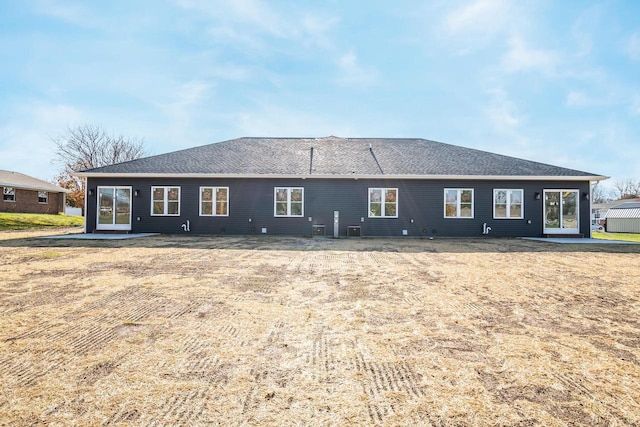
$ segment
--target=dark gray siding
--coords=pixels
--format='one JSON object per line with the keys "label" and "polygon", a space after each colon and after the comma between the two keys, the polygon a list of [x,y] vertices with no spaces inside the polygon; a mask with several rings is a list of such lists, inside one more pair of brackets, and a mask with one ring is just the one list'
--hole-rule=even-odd
{"label": "dark gray siding", "polygon": [[[340,211],[340,236],[346,236],[348,226],[361,226],[362,236],[401,236],[406,229],[408,236],[433,236],[460,237],[481,236],[484,222],[492,228],[490,235],[499,237],[540,236],[543,231],[543,189],[578,189],[580,193],[580,232],[588,237],[590,230],[589,202],[583,195],[589,193],[589,183],[585,181],[567,182],[418,180],[281,179],[158,179],[88,178],[88,189],[94,189],[94,196],[88,196],[86,221],[88,232],[94,232],[96,221],[96,186],[127,185],[140,192],[132,201],[132,232],[184,233],[181,225],[189,219],[191,234],[231,234],[236,235],[261,234],[262,227],[267,229],[267,234],[310,236],[313,224],[325,224],[327,235],[333,236],[333,211]],[[493,220],[493,190],[499,188],[524,189],[524,219],[510,220]],[[274,190],[275,186],[292,187],[304,187],[304,218],[274,218]],[[199,217],[199,190],[200,186],[229,186],[229,217]],[[444,218],[444,188],[474,188],[474,219],[458,219]],[[368,218],[368,191],[369,187],[398,188],[398,218]],[[181,186],[181,215],[177,217],[151,216],[151,186]],[[540,200],[535,198],[536,192],[541,194]]]}

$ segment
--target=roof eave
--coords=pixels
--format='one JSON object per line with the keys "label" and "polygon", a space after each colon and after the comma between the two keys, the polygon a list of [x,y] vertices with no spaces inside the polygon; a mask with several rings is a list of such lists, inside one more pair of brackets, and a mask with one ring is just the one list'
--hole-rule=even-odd
{"label": "roof eave", "polygon": [[537,181],[590,181],[594,182],[607,179],[610,177],[589,175],[579,176],[549,176],[499,175],[418,175],[414,174],[410,175],[377,174],[369,175],[350,174],[346,175],[332,174],[313,174],[309,175],[291,174],[231,174],[209,173],[115,173],[93,172],[75,172],[74,176],[89,178],[230,178],[253,179],[352,179],[356,180],[363,179],[398,179],[421,180],[487,180],[491,181],[504,180]]}
{"label": "roof eave", "polygon": [[37,186],[29,186],[21,184],[14,184],[6,182],[7,183],[0,182],[0,187],[11,187],[17,189],[33,191],[44,191],[51,192],[68,193],[72,192],[70,190],[62,188],[49,188]]}

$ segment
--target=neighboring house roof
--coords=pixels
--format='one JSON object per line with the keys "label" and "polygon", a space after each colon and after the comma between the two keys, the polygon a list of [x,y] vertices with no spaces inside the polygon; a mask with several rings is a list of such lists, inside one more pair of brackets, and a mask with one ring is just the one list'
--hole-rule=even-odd
{"label": "neighboring house roof", "polygon": [[340,138],[331,136],[323,138],[241,138],[144,158],[123,163],[77,172],[78,176],[195,176],[282,177],[386,177],[423,178],[514,177],[524,179],[544,178],[574,180],[600,180],[606,177],[585,172],[443,143],[422,139],[376,138]]}
{"label": "neighboring house roof", "polygon": [[625,218],[640,219],[640,202],[628,202],[617,205],[609,210],[606,215],[606,218]]}
{"label": "neighboring house roof", "polygon": [[10,187],[29,190],[69,193],[70,191],[56,185],[30,176],[17,172],[2,170],[0,170],[0,187]]}

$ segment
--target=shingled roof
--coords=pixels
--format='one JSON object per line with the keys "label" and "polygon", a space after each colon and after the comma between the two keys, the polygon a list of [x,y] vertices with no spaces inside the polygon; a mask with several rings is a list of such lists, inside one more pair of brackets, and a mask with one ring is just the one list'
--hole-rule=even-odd
{"label": "shingled roof", "polygon": [[267,177],[398,177],[421,178],[456,177],[506,177],[597,180],[606,178],[595,174],[423,139],[367,138],[340,138],[331,136],[323,138],[241,138],[144,158],[128,162],[78,172],[78,176],[195,176],[208,175],[212,176]]}
{"label": "shingled roof", "polygon": [[0,170],[0,187],[10,187],[29,190],[40,191],[58,192],[69,193],[70,191],[48,182],[17,172],[12,171]]}

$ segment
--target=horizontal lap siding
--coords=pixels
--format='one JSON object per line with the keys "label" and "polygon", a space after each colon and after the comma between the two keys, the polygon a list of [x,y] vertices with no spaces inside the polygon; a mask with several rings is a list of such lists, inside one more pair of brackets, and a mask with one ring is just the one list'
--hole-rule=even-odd
{"label": "horizontal lap siding", "polygon": [[[132,232],[184,233],[182,224],[189,220],[191,233],[202,234],[231,234],[236,235],[261,234],[262,228],[267,228],[267,234],[310,236],[314,225],[325,225],[327,235],[333,236],[333,212],[339,210],[340,236],[346,236],[348,226],[361,226],[362,236],[401,236],[404,229],[411,236],[435,236],[458,237],[481,236],[484,222],[491,227],[491,236],[541,236],[543,226],[543,189],[579,189],[581,194],[588,191],[588,182],[530,182],[414,180],[278,179],[132,179],[89,179],[89,188],[95,189],[99,185],[131,185],[133,190],[139,190],[139,196],[133,197]],[[508,220],[493,220],[493,188],[524,189],[524,219]],[[474,219],[444,218],[444,188],[474,188]],[[199,217],[199,190],[200,186],[229,187],[229,217]],[[151,186],[181,186],[181,215],[177,217],[151,216]],[[274,217],[274,187],[304,187],[304,217]],[[398,188],[398,218],[368,218],[368,188]],[[589,203],[581,195],[580,208],[581,232],[588,236],[590,222]],[[89,233],[95,229],[96,192],[88,198],[87,221]],[[540,192],[541,198],[536,200],[534,194]]]}

